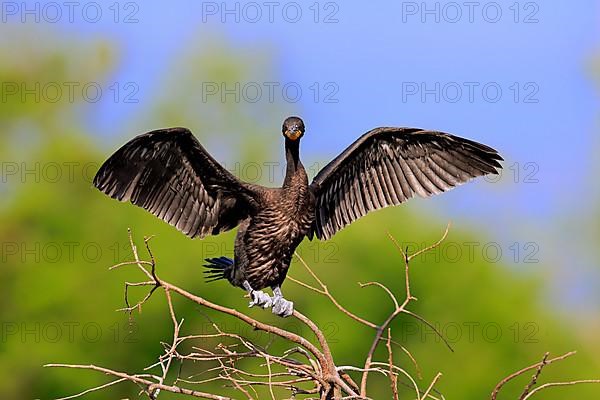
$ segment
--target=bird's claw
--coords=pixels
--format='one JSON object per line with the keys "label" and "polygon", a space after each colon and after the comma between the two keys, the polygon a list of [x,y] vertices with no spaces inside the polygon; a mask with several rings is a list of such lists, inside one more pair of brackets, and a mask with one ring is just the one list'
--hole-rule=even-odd
{"label": "bird's claw", "polygon": [[273,302],[272,298],[269,295],[262,291],[258,291],[252,290],[251,295],[252,300],[249,304],[249,307],[252,307],[256,305],[266,309],[272,306]]}
{"label": "bird's claw", "polygon": [[294,310],[294,303],[285,299],[281,296],[275,296],[273,300],[272,309],[272,313],[282,317],[288,317],[292,315]]}

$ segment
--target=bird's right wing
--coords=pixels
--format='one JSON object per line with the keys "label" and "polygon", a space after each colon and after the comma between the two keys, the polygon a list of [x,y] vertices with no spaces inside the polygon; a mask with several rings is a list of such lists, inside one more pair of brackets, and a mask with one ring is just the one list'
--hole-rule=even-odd
{"label": "bird's right wing", "polygon": [[248,216],[249,207],[246,187],[239,180],[220,165],[200,144],[187,128],[170,128],[152,131],[136,137],[117,150],[101,167],[94,178],[94,186],[107,195],[121,201],[128,201],[147,210],[170,224],[190,237],[202,237],[232,229]]}
{"label": "bird's right wing", "polygon": [[316,198],[316,218],[309,234],[310,238],[314,233],[320,239],[328,239],[345,226],[374,210],[402,203],[417,194],[426,197],[443,192],[479,176],[490,174],[497,174],[501,166],[499,162],[502,158],[494,149],[482,144],[446,133],[412,128],[385,128],[372,129],[357,140],[319,172],[311,184],[311,188]]}

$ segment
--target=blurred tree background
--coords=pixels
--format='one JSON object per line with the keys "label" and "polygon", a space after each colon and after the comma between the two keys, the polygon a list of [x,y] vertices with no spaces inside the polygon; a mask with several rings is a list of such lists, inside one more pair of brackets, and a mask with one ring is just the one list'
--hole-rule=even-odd
{"label": "blurred tree background", "polygon": [[[135,270],[107,271],[110,265],[128,259],[127,228],[131,227],[138,239],[145,235],[156,235],[152,243],[162,277],[212,301],[242,310],[260,319],[294,330],[303,329],[292,320],[280,320],[261,310],[247,310],[243,293],[222,282],[204,284],[201,263],[205,257],[232,255],[234,232],[194,242],[139,208],[114,202],[92,188],[91,180],[97,168],[113,150],[137,133],[163,126],[188,126],[215,157],[244,179],[277,186],[283,173],[279,166],[271,177],[264,162],[284,164],[278,125],[285,114],[300,111],[283,102],[263,103],[203,101],[197,89],[202,83],[277,80],[277,53],[268,47],[240,48],[217,36],[212,48],[183,47],[154,96],[154,104],[143,103],[134,117],[109,140],[89,132],[87,119],[96,107],[75,88],[73,102],[63,93],[56,102],[52,101],[55,82],[97,82],[104,90],[104,96],[111,96],[112,74],[123,56],[110,40],[88,40],[41,28],[33,31],[2,26],[0,40],[0,77],[3,98],[0,107],[0,160],[2,167],[0,194],[1,289],[0,294],[0,393],[4,399],[49,399],[69,395],[107,381],[106,377],[91,372],[43,369],[42,365],[52,362],[95,364],[133,373],[154,362],[163,349],[159,341],[170,340],[172,327],[163,298],[156,297],[131,317],[114,311],[123,306],[123,281],[137,279]],[[424,383],[439,371],[444,374],[437,388],[449,399],[484,399],[503,376],[539,360],[547,350],[553,355],[577,349],[577,357],[548,368],[542,379],[597,378],[600,371],[599,326],[556,313],[553,304],[545,300],[544,291],[550,283],[543,267],[520,271],[510,267],[506,257],[499,258],[481,251],[481,243],[494,243],[487,228],[455,223],[442,249],[413,262],[414,311],[431,321],[447,336],[455,351],[451,353],[430,329],[407,317],[399,318],[391,327],[396,337],[418,359]],[[360,289],[357,282],[380,281],[402,294],[403,280],[400,259],[386,232],[413,248],[438,240],[448,221],[432,216],[412,202],[404,206],[374,213],[325,243],[305,241],[298,250],[346,307],[376,322],[388,314],[388,298],[373,288]],[[335,311],[328,301],[288,281],[283,288],[299,309],[326,331],[339,365],[361,365],[373,334]],[[206,311],[177,301],[178,316],[185,318],[184,333],[206,332]],[[596,386],[581,386],[544,392],[544,399],[593,398],[600,392]],[[139,388],[123,383],[86,398],[135,398]],[[40,82],[47,95],[22,94],[23,86],[31,88]],[[225,328],[252,335],[236,321],[223,319]],[[371,384],[386,394],[388,382],[373,374]],[[518,381],[502,398],[519,393],[526,381]],[[290,275],[308,279],[295,260]],[[224,391],[216,384],[206,384],[202,391]],[[597,241],[598,233],[594,224],[589,235]],[[408,370],[415,372],[408,358],[402,361]],[[472,253],[465,251],[470,244],[480,244]],[[321,163],[334,154],[323,152]],[[166,392],[160,398],[175,398]]]}

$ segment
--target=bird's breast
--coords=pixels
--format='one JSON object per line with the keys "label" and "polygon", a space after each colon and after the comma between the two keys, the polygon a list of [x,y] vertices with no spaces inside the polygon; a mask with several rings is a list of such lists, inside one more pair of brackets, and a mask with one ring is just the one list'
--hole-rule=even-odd
{"label": "bird's breast", "polygon": [[244,234],[244,245],[247,263],[245,270],[247,278],[253,287],[261,288],[281,283],[285,277],[294,251],[308,232],[314,219],[314,203],[309,196],[305,197],[301,196],[293,197],[278,191],[266,201],[256,214],[252,218]]}

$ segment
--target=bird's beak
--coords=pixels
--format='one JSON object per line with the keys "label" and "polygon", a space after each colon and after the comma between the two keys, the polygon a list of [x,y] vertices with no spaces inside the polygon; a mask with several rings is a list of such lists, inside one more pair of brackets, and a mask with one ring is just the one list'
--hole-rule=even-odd
{"label": "bird's beak", "polygon": [[302,134],[301,130],[297,129],[295,130],[286,130],[285,135],[287,138],[293,141],[295,141],[301,137],[302,135]]}

